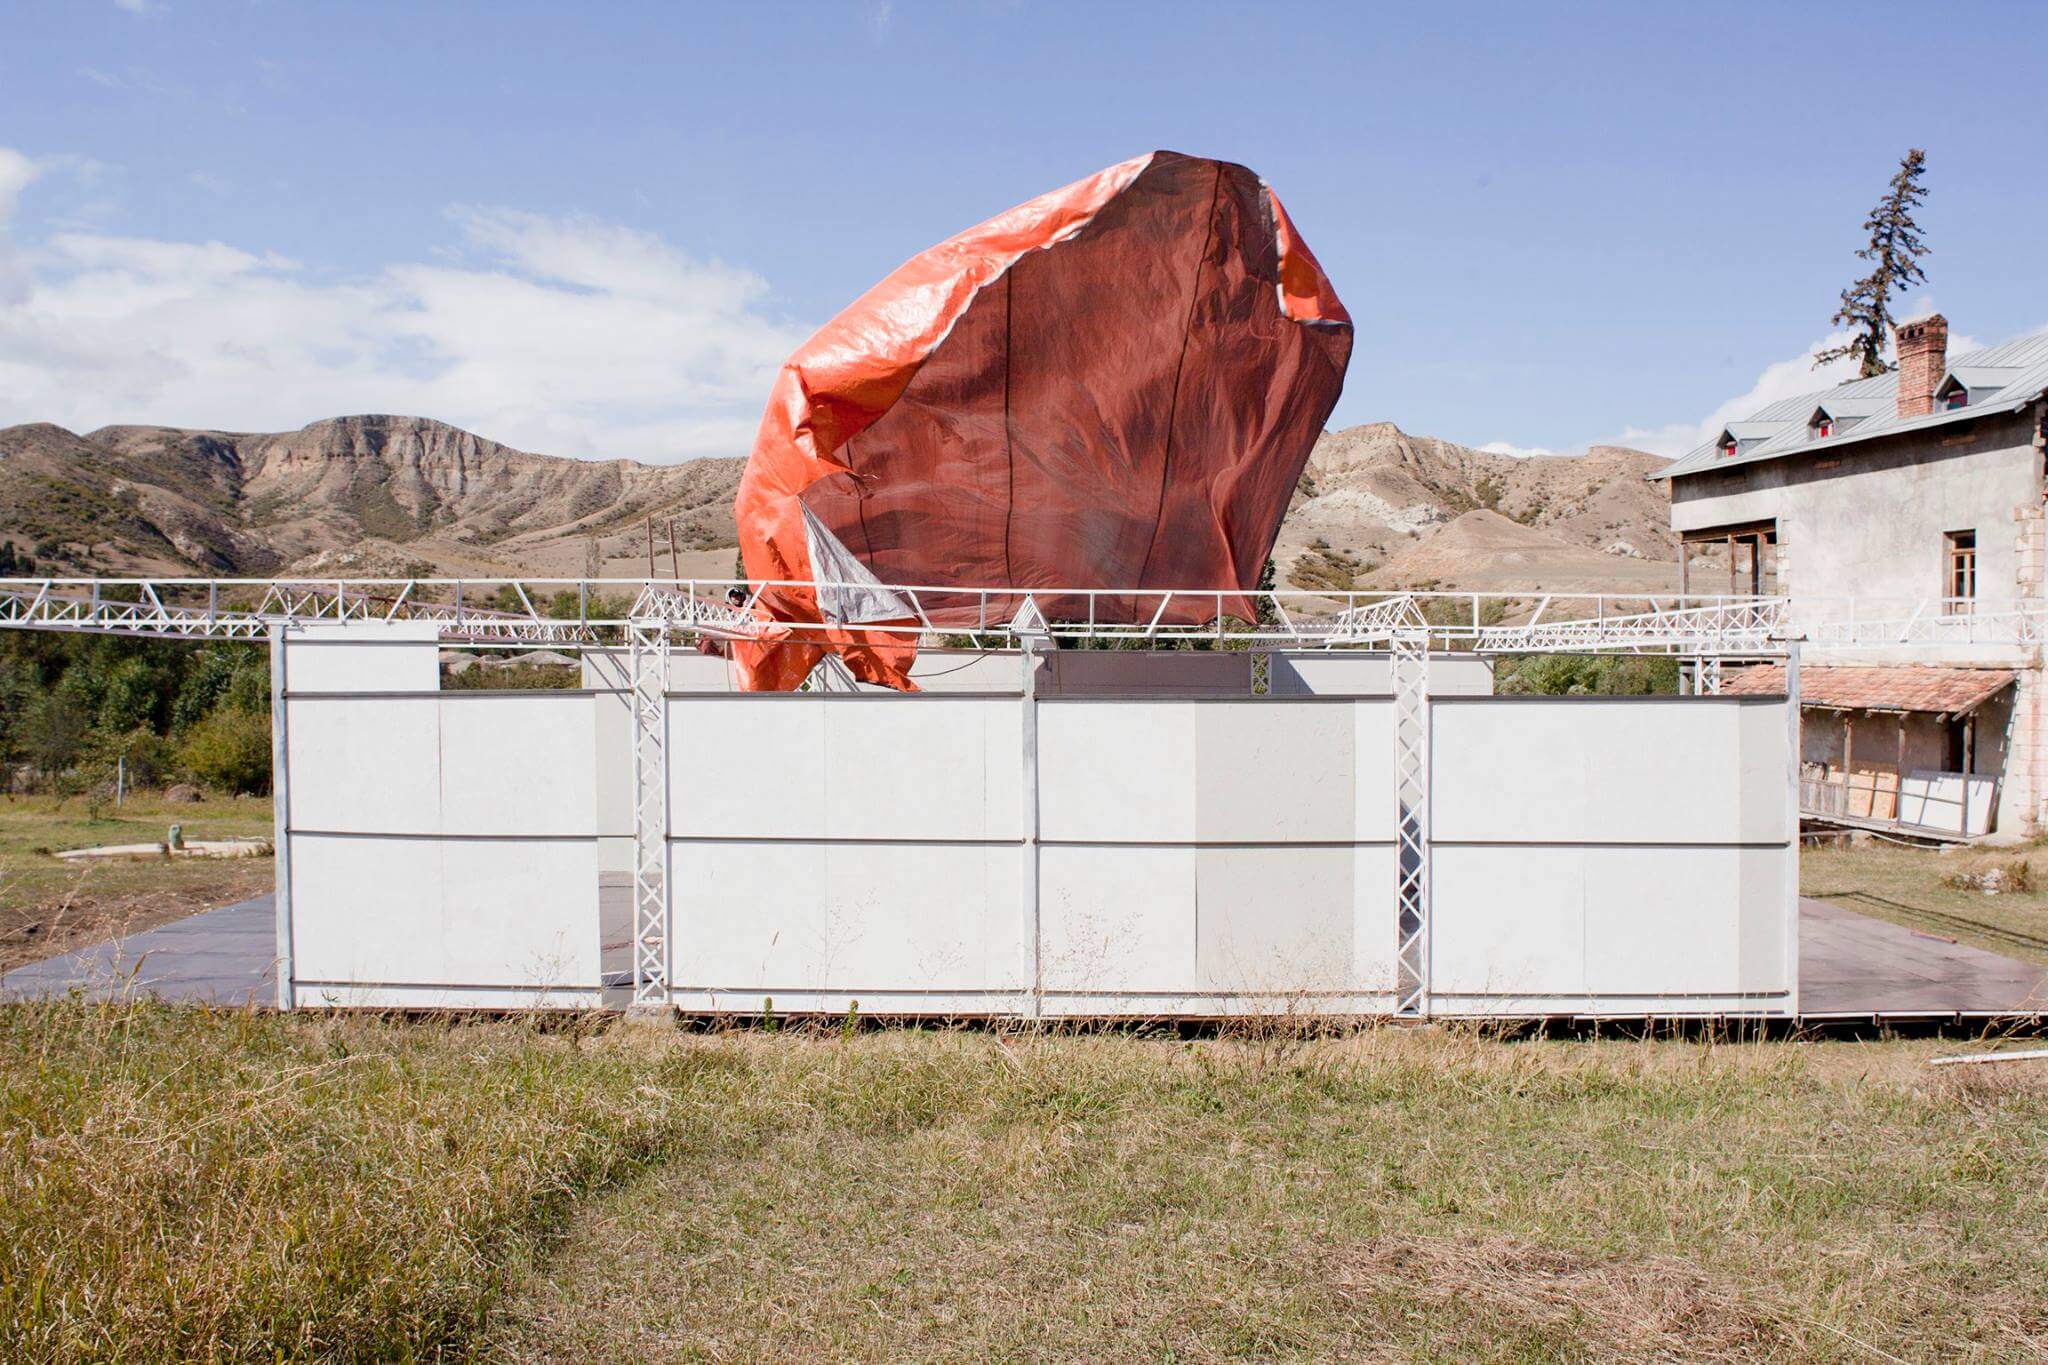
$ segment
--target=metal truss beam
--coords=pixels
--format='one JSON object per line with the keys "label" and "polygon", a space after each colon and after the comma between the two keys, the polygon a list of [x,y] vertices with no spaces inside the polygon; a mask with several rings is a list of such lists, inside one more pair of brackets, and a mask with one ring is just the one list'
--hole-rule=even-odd
{"label": "metal truss beam", "polygon": [[[1435,652],[1664,654],[1687,658],[1773,653],[1800,639],[1813,654],[1867,648],[1906,649],[1976,645],[2028,649],[2048,643],[2048,602],[2033,599],[1986,611],[1956,600],[1880,603],[1758,597],[1720,598],[1546,594],[1217,592],[1155,589],[1043,589],[1038,596],[1069,602],[1077,618],[1044,626],[1051,640],[1097,639],[1164,644],[1186,640],[1241,641],[1253,648],[1391,648],[1396,633],[1420,632]],[[581,648],[618,646],[631,626],[661,627],[677,638],[805,638],[805,624],[773,621],[760,609],[764,590],[785,585],[733,581],[547,580],[0,579],[0,627],[181,639],[261,640],[273,624],[434,621],[448,644]],[[862,630],[917,638],[957,628],[935,624],[929,601],[981,595],[981,620],[960,628],[985,645],[1015,647],[1020,627],[997,610],[1021,595],[1017,589],[889,586],[911,613],[898,622],[862,623]],[[1266,625],[1221,616],[1232,598],[1253,601]]]}

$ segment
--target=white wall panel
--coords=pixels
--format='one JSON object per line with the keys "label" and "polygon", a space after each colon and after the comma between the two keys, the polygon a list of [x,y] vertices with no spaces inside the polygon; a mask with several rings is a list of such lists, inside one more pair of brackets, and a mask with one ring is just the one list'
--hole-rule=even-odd
{"label": "white wall panel", "polygon": [[596,833],[595,699],[583,695],[537,693],[509,696],[449,694],[441,699],[442,829],[451,834],[589,835]]}
{"label": "white wall panel", "polygon": [[439,909],[442,886],[440,842],[426,839],[368,839],[297,834],[290,836],[294,977],[300,981],[443,983],[444,921]]}
{"label": "white wall panel", "polygon": [[[1039,854],[1045,989],[1064,992],[1134,991],[1193,995],[1222,992],[1294,993],[1380,988],[1393,952],[1393,850],[1387,847],[1239,848],[1047,846]],[[1366,925],[1366,943],[1359,943],[1358,925]]]}
{"label": "white wall panel", "polygon": [[1196,979],[1196,852],[1193,848],[1050,846],[1040,849],[1041,971],[1047,991],[1186,991]]}
{"label": "white wall panel", "polygon": [[828,800],[826,833],[838,838],[935,839],[1021,838],[1022,760],[1021,702],[927,697],[822,704],[826,717],[825,788]]}
{"label": "white wall panel", "polygon": [[[1606,848],[1579,850],[1584,873],[1586,987],[1596,993],[1716,993],[1742,990],[1739,945],[1743,850],[1726,848]],[[1569,850],[1531,850],[1531,858],[1552,856]],[[1783,884],[1779,883],[1776,902],[1783,904]]]}
{"label": "white wall panel", "polygon": [[1312,695],[1391,696],[1391,661],[1385,653],[1319,650],[1276,652],[1271,661],[1271,690],[1275,696]]}
{"label": "white wall panel", "polygon": [[983,652],[960,649],[922,649],[910,670],[911,677],[927,692],[986,692],[1021,694],[1023,673],[1022,654],[1014,651]]}
{"label": "white wall panel", "polygon": [[531,697],[313,697],[288,701],[287,731],[294,829],[369,833],[586,835],[593,832],[596,790],[593,700],[587,696],[541,694]]}
{"label": "white wall panel", "polygon": [[1431,864],[1432,989],[1440,992],[1596,996],[1647,996],[1784,990],[1788,984],[1784,961],[1788,907],[1783,849],[1489,845],[1434,848]]}
{"label": "white wall panel", "polygon": [[1197,837],[1197,759],[1193,702],[1068,701],[1043,701],[1038,709],[1041,838],[1053,840],[1188,842]]}
{"label": "white wall panel", "polygon": [[1560,993],[1585,990],[1585,902],[1583,849],[1537,849],[1509,846],[1434,848],[1430,864],[1430,946],[1432,990],[1443,992]]}
{"label": "white wall panel", "polygon": [[445,926],[444,963],[452,981],[508,986],[564,984],[595,985],[599,979],[600,944],[596,845],[593,840],[491,840],[444,842],[442,908]]}
{"label": "white wall panel", "polygon": [[681,988],[721,990],[1016,990],[1022,977],[1021,850],[1015,845],[918,844],[866,845],[793,843],[677,843],[672,850],[672,889],[676,929],[673,978]]}
{"label": "white wall panel", "polygon": [[671,700],[671,830],[682,835],[801,838],[1007,839],[1021,837],[1022,751],[1020,702],[1004,699],[932,698],[831,698],[779,700],[709,697]]}
{"label": "white wall panel", "polygon": [[[1354,850],[1348,847],[1272,848],[1205,848],[1197,851],[1196,950],[1195,989],[1280,994],[1353,990],[1361,984],[1354,978]],[[1392,896],[1376,897],[1381,915],[1391,919]],[[1386,861],[1366,851],[1369,860],[1386,867]]]}
{"label": "white wall panel", "polygon": [[1396,716],[1392,700],[1355,701],[1350,708],[1353,722],[1353,815],[1356,840],[1393,842],[1398,837],[1398,812],[1395,792]]}
{"label": "white wall panel", "polygon": [[679,835],[819,837],[828,829],[824,758],[827,702],[822,700],[704,696],[669,700],[670,831]]}
{"label": "white wall panel", "polygon": [[1391,803],[1391,710],[1387,703],[1294,702],[1266,698],[1236,702],[1046,701],[1039,709],[1041,836],[1049,841],[1124,842],[1322,842],[1393,838]]}
{"label": "white wall panel", "polygon": [[1364,845],[1353,848],[1353,980],[1360,989],[1369,991],[1392,990],[1395,984],[1398,943],[1398,849],[1392,845]]}
{"label": "white wall panel", "polygon": [[827,964],[823,986],[828,989],[1014,989],[1022,978],[1021,906],[1022,867],[1020,846],[922,845],[837,845],[828,854]]}
{"label": "white wall panel", "polygon": [[820,843],[723,843],[685,842],[672,844],[670,885],[673,910],[673,980],[680,986],[725,990],[816,987],[824,980],[827,961],[827,845]]}
{"label": "white wall panel", "polygon": [[1796,985],[1797,970],[1794,930],[1798,912],[1790,890],[1796,883],[1795,852],[1786,848],[1738,850],[1739,903],[1738,922],[1739,962],[1738,976],[1744,991],[1788,991]]}
{"label": "white wall panel", "polygon": [[1353,759],[1355,721],[1353,704],[1263,699],[1240,702],[1199,704],[1191,709],[1196,756],[1196,837],[1203,842],[1349,841],[1357,837],[1353,803],[1356,792]]}
{"label": "white wall panel", "polygon": [[296,692],[385,692],[432,691],[439,688],[438,626],[432,623],[403,621],[291,627],[287,689]]}
{"label": "white wall panel", "polygon": [[292,836],[295,977],[301,981],[533,988],[596,984],[598,947],[594,845],[580,841],[454,841],[301,835]]}
{"label": "white wall panel", "polygon": [[1431,833],[1439,841],[1762,842],[1787,838],[1787,738],[1783,706],[1711,699],[1516,699],[1449,702],[1433,706]]}
{"label": "white wall panel", "polygon": [[[291,826],[295,829],[377,833],[436,833],[440,831],[440,701],[434,698],[361,697],[289,699],[286,726]],[[296,661],[302,652],[294,648],[289,656]]]}

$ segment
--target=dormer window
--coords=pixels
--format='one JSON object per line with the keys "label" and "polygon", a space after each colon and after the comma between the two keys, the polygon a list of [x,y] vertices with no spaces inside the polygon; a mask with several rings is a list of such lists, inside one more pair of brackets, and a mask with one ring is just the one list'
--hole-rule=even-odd
{"label": "dormer window", "polygon": [[1732,434],[1724,433],[1721,437],[1717,447],[1719,458],[1732,458],[1737,453],[1738,445],[1736,438]]}
{"label": "dormer window", "polygon": [[1954,384],[1941,397],[1940,406],[1943,411],[1952,411],[1966,408],[1968,400],[1968,391],[1962,384]]}
{"label": "dormer window", "polygon": [[1834,419],[1824,413],[1816,413],[1810,425],[1810,434],[1812,439],[1819,440],[1828,439],[1834,435],[1836,430]]}

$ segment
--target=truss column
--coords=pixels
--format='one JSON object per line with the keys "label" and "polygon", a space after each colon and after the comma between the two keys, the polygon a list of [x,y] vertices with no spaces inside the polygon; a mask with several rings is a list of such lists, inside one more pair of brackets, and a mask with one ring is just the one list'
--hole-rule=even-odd
{"label": "truss column", "polygon": [[666,754],[670,639],[666,624],[630,626],[630,651],[633,751],[633,1004],[643,1007],[669,1004],[670,904],[668,890],[668,780]]}
{"label": "truss column", "polygon": [[1421,1020],[1430,1014],[1429,771],[1428,631],[1397,630],[1389,636],[1395,713],[1395,791],[1397,826],[1397,934],[1395,972],[1395,1017]]}
{"label": "truss column", "polygon": [[1723,673],[1721,656],[1716,654],[1700,656],[1697,662],[1697,678],[1696,691],[1701,695],[1719,695],[1722,689]]}

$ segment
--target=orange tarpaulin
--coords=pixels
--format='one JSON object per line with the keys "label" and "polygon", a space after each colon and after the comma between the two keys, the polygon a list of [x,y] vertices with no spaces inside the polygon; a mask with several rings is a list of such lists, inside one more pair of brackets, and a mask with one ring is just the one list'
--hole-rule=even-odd
{"label": "orange tarpaulin", "polygon": [[[908,689],[916,635],[874,629],[888,624],[968,627],[1008,622],[1031,590],[1046,619],[1152,620],[1160,596],[1063,597],[1044,588],[1220,590],[1223,613],[1250,618],[1248,601],[1310,450],[1339,394],[1352,343],[1351,319],[1274,195],[1244,166],[1159,151],[1115,166],[1021,205],[912,258],[809,339],[779,372],[735,502],[741,546],[750,579],[796,583],[763,591],[759,608],[773,622],[761,640],[735,645],[744,686],[758,691],[794,689],[829,647],[862,679]],[[1162,619],[1177,624],[1213,619],[1219,599],[1176,599]],[[922,588],[913,602],[883,584]]]}

